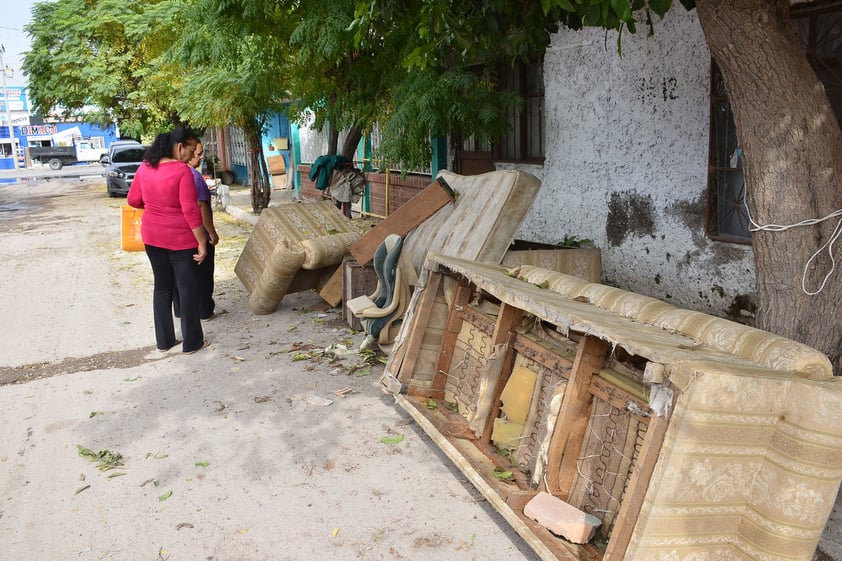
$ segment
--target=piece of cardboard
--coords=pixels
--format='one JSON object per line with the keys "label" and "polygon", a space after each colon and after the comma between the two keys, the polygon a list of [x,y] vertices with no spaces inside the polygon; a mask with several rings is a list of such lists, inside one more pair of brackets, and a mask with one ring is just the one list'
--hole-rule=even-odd
{"label": "piece of cardboard", "polygon": [[409,201],[373,228],[350,247],[350,252],[361,266],[367,265],[373,258],[375,252],[388,235],[393,234],[403,236],[434,214],[440,209],[455,199],[455,194],[444,179],[440,177],[434,181]]}
{"label": "piece of cardboard", "polygon": [[285,160],[283,155],[276,155],[267,157],[267,161],[270,175],[282,175],[286,173],[286,169]]}

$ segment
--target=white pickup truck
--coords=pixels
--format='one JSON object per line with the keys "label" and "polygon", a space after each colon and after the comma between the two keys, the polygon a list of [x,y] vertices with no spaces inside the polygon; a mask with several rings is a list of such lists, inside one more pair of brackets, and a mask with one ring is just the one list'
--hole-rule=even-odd
{"label": "white pickup truck", "polygon": [[91,141],[85,140],[78,140],[71,146],[55,146],[29,147],[30,158],[34,161],[48,164],[50,169],[57,170],[61,169],[64,165],[68,165],[83,162],[100,162],[107,153],[107,148],[95,146]]}

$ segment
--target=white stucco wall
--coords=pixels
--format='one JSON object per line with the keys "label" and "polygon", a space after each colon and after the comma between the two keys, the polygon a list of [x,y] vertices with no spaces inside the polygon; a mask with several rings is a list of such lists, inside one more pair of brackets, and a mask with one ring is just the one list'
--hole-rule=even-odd
{"label": "white stucco wall", "polygon": [[671,302],[676,305],[723,316],[737,295],[754,294],[754,266],[750,246],[711,241],[704,233],[708,149],[710,56],[695,14],[676,5],[656,27],[654,37],[648,37],[642,24],[637,35],[623,34],[623,58],[616,52],[616,35],[599,30],[561,31],[554,36],[545,58],[545,163],[543,168],[522,167],[543,179],[539,194],[517,237],[535,242],[556,243],[569,235],[590,239],[603,251],[603,282]]}

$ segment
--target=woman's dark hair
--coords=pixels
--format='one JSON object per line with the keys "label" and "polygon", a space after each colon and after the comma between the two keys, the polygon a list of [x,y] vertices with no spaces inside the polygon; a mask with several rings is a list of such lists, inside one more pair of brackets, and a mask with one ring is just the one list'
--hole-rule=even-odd
{"label": "woman's dark hair", "polygon": [[144,160],[156,169],[162,158],[167,158],[172,157],[173,151],[176,145],[180,143],[186,144],[192,141],[197,142],[199,140],[195,133],[188,127],[178,126],[170,132],[159,134],[147,149],[144,154]]}

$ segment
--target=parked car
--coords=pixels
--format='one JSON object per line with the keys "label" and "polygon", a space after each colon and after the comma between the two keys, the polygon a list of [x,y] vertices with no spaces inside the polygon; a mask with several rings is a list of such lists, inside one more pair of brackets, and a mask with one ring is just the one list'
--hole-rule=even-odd
{"label": "parked car", "polygon": [[138,146],[141,144],[138,141],[129,139],[121,139],[113,142],[109,145],[107,155],[108,159],[112,157],[115,150],[120,147],[129,145]]}
{"label": "parked car", "polygon": [[121,195],[125,196],[128,192],[136,172],[142,161],[147,146],[136,144],[124,144],[113,148],[110,157],[106,155],[102,164],[106,166],[106,186],[109,196],[114,197]]}

